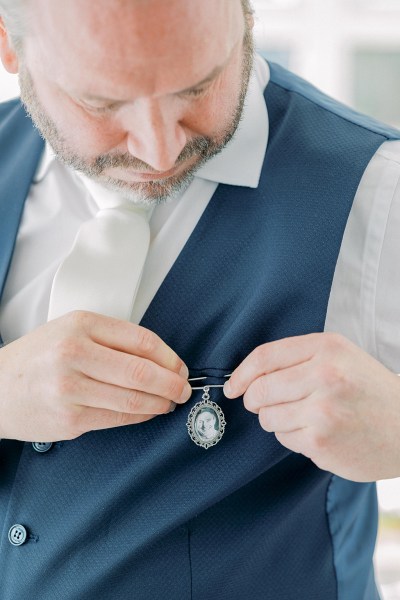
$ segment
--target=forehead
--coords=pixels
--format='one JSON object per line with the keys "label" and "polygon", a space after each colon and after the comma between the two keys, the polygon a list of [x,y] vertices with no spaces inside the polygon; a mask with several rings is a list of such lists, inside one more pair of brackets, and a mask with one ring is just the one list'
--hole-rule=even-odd
{"label": "forehead", "polygon": [[35,10],[31,12],[32,34],[26,40],[26,59],[38,69],[44,70],[48,76],[64,86],[85,80],[86,87],[92,87],[100,94],[99,86],[103,80],[116,92],[125,93],[130,85],[138,92],[145,94],[166,93],[175,89],[184,89],[203,79],[217,66],[224,63],[234,47],[242,38],[244,30],[244,20],[240,0],[97,0],[70,0],[66,2],[59,0],[32,0]]}
{"label": "forehead", "polygon": [[212,413],[209,411],[204,411],[199,415],[199,419],[202,418],[209,419],[215,417],[214,413]]}

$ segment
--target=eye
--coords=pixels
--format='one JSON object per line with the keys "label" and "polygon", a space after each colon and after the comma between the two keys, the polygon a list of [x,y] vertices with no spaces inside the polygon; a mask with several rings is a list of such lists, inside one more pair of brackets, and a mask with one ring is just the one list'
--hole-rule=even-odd
{"label": "eye", "polygon": [[102,114],[109,112],[111,112],[117,108],[117,106],[113,104],[114,105],[104,106],[96,106],[84,105],[86,109],[93,113]]}
{"label": "eye", "polygon": [[187,96],[188,95],[196,97],[202,95],[206,90],[206,88],[196,88],[198,89],[191,90],[187,92]]}
{"label": "eye", "polygon": [[102,114],[109,113],[114,111],[120,106],[119,102],[112,103],[108,105],[99,106],[91,105],[83,101],[80,101],[79,104],[87,111],[94,114]]}
{"label": "eye", "polygon": [[206,87],[194,88],[181,93],[180,96],[183,97],[198,98],[205,94],[210,86],[204,86]]}

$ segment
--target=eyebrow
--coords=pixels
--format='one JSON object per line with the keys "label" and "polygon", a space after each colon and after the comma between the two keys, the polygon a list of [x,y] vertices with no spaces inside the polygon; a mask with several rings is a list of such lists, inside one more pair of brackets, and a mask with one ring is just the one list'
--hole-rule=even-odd
{"label": "eyebrow", "polygon": [[224,64],[214,68],[212,72],[202,80],[194,85],[179,91],[174,94],[179,94],[186,93],[202,86],[212,81],[213,80],[222,72],[226,65],[228,61],[227,60]]}
{"label": "eyebrow", "polygon": [[[174,91],[174,95],[184,94],[194,90],[216,79],[219,74],[224,70],[226,66],[229,62],[232,56],[236,46],[236,43],[232,49],[228,57],[225,62],[213,69],[204,79],[197,83],[189,87],[179,91],[175,92]],[[106,103],[120,105],[125,104],[126,100],[118,100],[101,96],[89,94],[81,95],[81,97],[86,100],[95,100],[100,101]]]}

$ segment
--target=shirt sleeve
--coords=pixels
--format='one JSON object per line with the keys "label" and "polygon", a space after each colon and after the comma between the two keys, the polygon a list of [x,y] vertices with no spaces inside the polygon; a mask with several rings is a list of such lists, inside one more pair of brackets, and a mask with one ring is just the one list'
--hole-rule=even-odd
{"label": "shirt sleeve", "polygon": [[390,369],[399,374],[400,370],[400,142],[394,144],[386,144],[381,153],[382,157],[390,165],[396,185],[388,207],[385,229],[382,238],[381,250],[378,263],[375,290],[375,345],[377,358]]}
{"label": "shirt sleeve", "polygon": [[343,334],[396,373],[400,373],[400,141],[392,141],[383,143],[370,162],[360,182],[345,230],[332,285],[325,326],[325,331],[335,331]]}

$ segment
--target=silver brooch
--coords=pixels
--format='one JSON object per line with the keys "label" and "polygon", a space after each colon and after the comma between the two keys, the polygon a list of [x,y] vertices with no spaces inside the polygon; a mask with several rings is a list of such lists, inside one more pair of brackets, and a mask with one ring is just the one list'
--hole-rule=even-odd
{"label": "silver brooch", "polygon": [[[192,390],[203,390],[202,401],[195,404],[188,415],[187,426],[189,435],[194,443],[206,449],[217,444],[221,439],[225,431],[226,421],[222,410],[218,404],[210,400],[210,396],[209,392],[211,387],[223,387],[223,385],[207,385],[202,387],[193,387]],[[188,379],[191,381],[202,379],[207,379],[207,377]]]}

